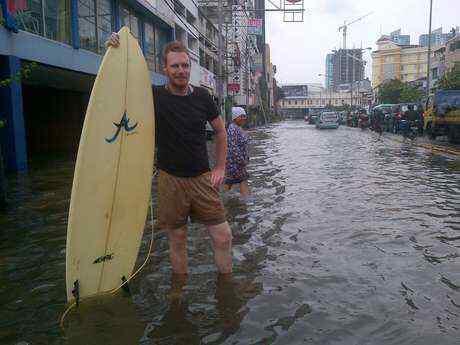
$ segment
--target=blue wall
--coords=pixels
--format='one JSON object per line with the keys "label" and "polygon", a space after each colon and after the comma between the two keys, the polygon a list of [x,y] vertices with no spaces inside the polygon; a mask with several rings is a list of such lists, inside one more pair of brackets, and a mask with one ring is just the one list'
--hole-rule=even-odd
{"label": "blue wall", "polygon": [[[2,129],[1,144],[7,170],[18,171],[23,171],[27,170],[27,159],[26,142],[24,121],[22,101],[22,88],[20,82],[14,81],[8,86],[0,88],[0,118],[6,120],[6,128]],[[0,80],[4,80],[19,73],[21,67],[19,58],[12,56],[0,57]]]}

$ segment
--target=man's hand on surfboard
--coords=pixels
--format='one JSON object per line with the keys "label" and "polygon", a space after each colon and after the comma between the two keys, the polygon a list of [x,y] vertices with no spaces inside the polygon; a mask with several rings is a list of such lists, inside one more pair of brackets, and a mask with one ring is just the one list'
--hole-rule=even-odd
{"label": "man's hand on surfboard", "polygon": [[119,37],[118,33],[114,32],[113,31],[111,35],[109,38],[105,43],[105,45],[107,48],[111,46],[117,48],[120,44]]}
{"label": "man's hand on surfboard", "polygon": [[223,168],[215,167],[211,172],[211,181],[212,185],[216,188],[219,188],[222,184],[224,180],[225,174],[225,168]]}

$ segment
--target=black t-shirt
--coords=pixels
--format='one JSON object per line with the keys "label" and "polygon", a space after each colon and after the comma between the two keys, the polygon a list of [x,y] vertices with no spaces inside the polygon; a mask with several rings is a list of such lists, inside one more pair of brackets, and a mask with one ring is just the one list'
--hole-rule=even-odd
{"label": "black t-shirt", "polygon": [[214,120],[219,115],[217,107],[206,88],[194,87],[191,94],[184,96],[173,95],[162,85],[161,87],[153,87],[155,108],[157,156],[157,167],[175,176],[182,177],[195,177],[210,170],[206,144],[206,122]]}

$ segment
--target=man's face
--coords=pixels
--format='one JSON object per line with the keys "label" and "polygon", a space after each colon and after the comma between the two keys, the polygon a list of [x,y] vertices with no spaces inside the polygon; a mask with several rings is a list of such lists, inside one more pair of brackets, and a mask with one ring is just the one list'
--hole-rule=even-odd
{"label": "man's face", "polygon": [[184,52],[168,52],[166,59],[166,65],[164,69],[165,74],[169,79],[170,84],[178,88],[184,88],[188,85],[190,77],[190,60],[188,55]]}

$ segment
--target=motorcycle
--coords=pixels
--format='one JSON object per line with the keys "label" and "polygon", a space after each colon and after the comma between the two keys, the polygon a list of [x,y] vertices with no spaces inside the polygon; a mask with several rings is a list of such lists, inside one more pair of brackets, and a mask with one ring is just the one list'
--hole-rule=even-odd
{"label": "motorcycle", "polygon": [[400,122],[400,129],[404,138],[408,138],[411,140],[417,139],[416,138],[418,134],[418,127],[416,121],[409,121],[405,119],[401,119]]}

